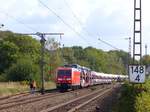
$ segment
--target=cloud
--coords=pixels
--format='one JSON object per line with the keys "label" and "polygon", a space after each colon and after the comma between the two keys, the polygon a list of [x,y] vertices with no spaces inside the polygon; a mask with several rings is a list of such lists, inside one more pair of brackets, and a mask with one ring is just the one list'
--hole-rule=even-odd
{"label": "cloud", "polygon": [[[126,1],[120,0],[40,0],[44,3],[69,25],[71,28],[67,26],[57,17],[51,11],[44,7],[36,0],[0,0],[1,5],[0,12],[0,19],[2,23],[6,24],[5,26],[12,30],[16,32],[32,32],[26,26],[21,24],[9,17],[1,12],[6,12],[16,18],[20,20],[25,24],[32,27],[38,31],[45,32],[64,32],[65,34],[63,37],[62,43],[64,43],[69,46],[79,44],[77,45],[87,46],[90,42],[94,47],[101,48],[107,50],[111,48],[101,43],[101,46],[97,40],[98,37],[97,32],[101,37],[101,38],[127,51],[128,46],[128,42],[122,39],[133,35],[133,0],[124,0]],[[146,0],[142,0],[143,33],[143,43],[147,43],[150,44],[149,40],[150,32],[149,34],[150,22],[149,23],[150,18],[149,12],[150,6],[149,8],[150,1]],[[72,13],[73,11],[81,23],[81,25],[76,19]],[[81,37],[77,34],[80,33]],[[75,30],[75,32],[71,30]],[[67,3],[69,6],[68,8]]]}

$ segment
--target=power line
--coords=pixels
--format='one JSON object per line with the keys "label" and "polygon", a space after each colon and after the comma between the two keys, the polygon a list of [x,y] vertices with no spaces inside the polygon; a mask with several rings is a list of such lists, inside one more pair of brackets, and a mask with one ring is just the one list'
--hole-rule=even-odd
{"label": "power line", "polygon": [[69,4],[66,0],[64,0],[64,2],[69,9],[70,7],[70,10],[72,14],[79,24],[82,25],[82,23],[76,15],[72,9]]}
{"label": "power line", "polygon": [[[59,16],[55,11],[51,9],[45,4],[40,0],[39,1],[40,5],[41,4],[51,12],[58,18],[69,28],[79,36],[83,38],[81,39],[85,39],[83,40],[85,41],[89,44],[92,45],[83,37],[85,36],[83,36],[78,32],[70,25],[66,22],[65,23],[64,19]],[[7,16],[13,19],[17,22],[24,25],[25,27],[31,30],[36,32],[37,30],[27,25],[23,22],[20,20],[16,18],[11,15],[8,14],[8,13],[0,11],[1,12]],[[82,28],[82,23],[75,14],[69,5],[66,1],[67,0],[64,0],[66,4],[71,10],[71,11],[73,15],[75,19],[76,17],[76,19]],[[100,41],[110,46],[111,47],[116,49],[117,48],[107,42],[101,39],[100,40]],[[84,27],[83,29],[90,35],[91,35]]]}
{"label": "power line", "polygon": [[11,18],[17,22],[23,25],[28,29],[33,30],[31,31],[37,32],[37,30],[36,29],[29,26],[25,24],[25,23],[11,15],[5,12],[0,11],[2,13],[8,17]]}
{"label": "power line", "polygon": [[99,38],[97,39],[100,41],[113,48],[120,51],[120,49],[109,43]]}
{"label": "power line", "polygon": [[84,31],[90,36],[92,36],[91,33],[86,30],[86,28],[82,27],[83,25],[79,18],[77,16],[74,12],[72,8],[70,7],[69,3],[65,0],[64,1],[65,3],[68,8],[70,8],[70,10],[73,16],[79,24]]}
{"label": "power line", "polygon": [[65,22],[63,18],[58,15],[55,11],[50,8],[40,0],[38,0],[40,4],[46,8],[52,13],[59,19],[69,28],[79,36],[85,41],[89,44],[87,45],[92,45],[83,37],[85,36],[83,36],[78,32],[70,25],[66,22]]}
{"label": "power line", "polygon": [[129,38],[124,38],[129,41],[128,51],[129,53],[129,58],[131,55],[131,47],[132,49],[131,42],[131,37],[127,37]]}
{"label": "power line", "polygon": [[[70,10],[75,19],[77,20],[81,27],[88,35],[93,36],[88,30],[85,30],[87,29],[82,27],[82,23],[73,11],[69,4],[66,0],[64,0],[65,3],[68,8],[70,8]],[[101,39],[99,39],[100,41],[109,46],[115,49],[119,50],[121,50],[111,44]]]}

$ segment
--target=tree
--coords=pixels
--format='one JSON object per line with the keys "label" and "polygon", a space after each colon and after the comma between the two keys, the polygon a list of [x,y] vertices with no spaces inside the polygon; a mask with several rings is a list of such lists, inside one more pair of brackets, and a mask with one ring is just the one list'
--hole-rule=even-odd
{"label": "tree", "polygon": [[69,64],[76,63],[76,60],[74,56],[74,52],[72,48],[66,47],[65,46],[62,50],[62,55],[66,63],[64,64]]}
{"label": "tree", "polygon": [[[124,64],[127,64],[128,58],[128,54],[122,51],[109,51],[108,54],[109,54],[109,58],[111,63],[110,68],[111,66],[111,72],[115,74],[126,74],[127,72],[127,65]],[[122,55],[125,54],[127,55]]]}
{"label": "tree", "polygon": [[17,60],[17,63],[12,65],[6,72],[7,76],[7,80],[12,81],[21,81],[28,80],[26,81],[33,80],[39,81],[40,77],[39,72],[40,74],[39,69],[39,67],[37,65],[33,64],[30,58],[24,58]]}
{"label": "tree", "polygon": [[[55,77],[55,71],[58,66],[62,66],[64,64],[71,64],[75,63],[80,65],[83,66],[88,67],[92,70],[99,72],[112,73],[116,73],[121,74],[125,73],[125,68],[127,64],[128,57],[128,53],[127,53],[123,51],[113,51],[105,52],[102,50],[91,47],[83,48],[79,46],[67,47],[60,48],[60,44],[53,38],[51,38],[46,41],[45,49],[44,62],[45,62],[44,69],[44,77],[48,81],[50,76],[53,80]],[[1,52],[0,59],[0,73],[4,75],[1,79],[5,78],[5,74],[4,72],[5,70],[8,76],[8,79],[15,80],[26,80],[30,78],[35,78],[31,76],[33,72],[33,74],[37,74],[39,73],[39,69],[41,53],[41,45],[39,41],[29,36],[25,35],[16,34],[9,31],[5,31],[5,32],[1,31],[0,34],[0,54]],[[148,58],[144,56],[143,62],[147,64],[150,62],[148,61],[147,63]],[[36,68],[38,72],[36,73]]]}
{"label": "tree", "polygon": [[149,55],[145,55],[144,57],[143,55],[142,62],[145,66],[146,65],[147,68],[150,64],[150,56]]}
{"label": "tree", "polygon": [[80,63],[80,60],[84,60],[86,56],[85,52],[83,48],[79,46],[74,46],[72,47],[73,53],[73,55],[76,59],[77,63]]}
{"label": "tree", "polygon": [[55,75],[56,71],[55,71],[57,67],[62,65],[63,61],[63,58],[61,54],[61,49],[59,48],[60,44],[57,42],[56,41],[54,38],[49,38],[46,42],[46,53],[45,58],[46,62],[45,71],[48,71],[44,74],[46,74],[45,79],[50,80],[48,79],[52,79],[54,81],[56,77]]}
{"label": "tree", "polygon": [[15,63],[18,57],[18,53],[19,49],[14,43],[7,41],[5,41],[1,40],[0,43],[0,54],[1,52],[0,57],[0,73],[5,72],[3,71],[7,69],[14,63]]}
{"label": "tree", "polygon": [[4,41],[8,41],[15,44],[19,49],[19,53],[21,59],[22,58],[25,56],[31,55],[30,56],[32,60],[33,61],[37,63],[39,62],[40,56],[40,48],[41,46],[39,41],[29,36],[20,35],[18,34],[13,34],[12,32],[11,36],[6,37],[5,36]]}

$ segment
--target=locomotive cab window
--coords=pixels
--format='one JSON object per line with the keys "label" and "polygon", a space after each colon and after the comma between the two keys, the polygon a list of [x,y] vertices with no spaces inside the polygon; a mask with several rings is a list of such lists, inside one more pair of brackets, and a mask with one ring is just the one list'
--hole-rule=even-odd
{"label": "locomotive cab window", "polygon": [[71,70],[59,70],[58,73],[59,76],[71,76]]}

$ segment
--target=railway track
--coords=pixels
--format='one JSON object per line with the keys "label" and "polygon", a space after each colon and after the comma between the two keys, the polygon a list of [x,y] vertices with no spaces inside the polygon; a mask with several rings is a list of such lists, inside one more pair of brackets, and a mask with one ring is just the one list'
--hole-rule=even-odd
{"label": "railway track", "polygon": [[64,92],[66,93],[61,93],[57,91],[54,92],[54,91],[50,93],[46,93],[45,95],[39,95],[35,96],[30,94],[30,97],[25,97],[27,96],[20,98],[18,98],[24,95],[22,94],[21,96],[21,94],[18,96],[14,96],[10,98],[12,99],[8,98],[6,101],[6,99],[2,101],[0,101],[0,110],[6,110],[4,109],[14,108],[20,105],[24,105],[29,104],[31,103],[32,105],[35,101],[36,102],[44,100],[49,99],[56,97],[57,98],[58,96],[62,96],[66,94],[75,94],[79,92],[77,91],[83,91],[81,90],[85,91],[83,90],[87,88],[84,88],[84,89],[72,91]]}
{"label": "railway track", "polygon": [[[54,107],[63,103],[66,102],[73,100],[82,96],[85,96],[85,94],[93,93],[95,93],[93,96],[89,96],[88,99],[92,99],[90,98],[96,96],[97,93],[94,92],[97,92],[95,91],[99,90],[99,94],[100,93],[105,90],[111,87],[111,85],[107,85],[101,86],[103,85],[97,85],[99,86],[94,86],[87,88],[80,89],[73,91],[69,91],[64,93],[56,92],[51,93],[47,93],[43,95],[41,95],[39,94],[38,96],[34,94],[29,94],[34,97],[32,97],[26,98],[26,96],[21,98],[17,97],[17,95],[15,99],[8,100],[6,103],[5,101],[3,102],[0,101],[0,111],[3,112],[30,112],[37,112],[46,110],[50,107]],[[59,111],[62,112],[66,112],[64,111]],[[74,107],[76,106],[75,104]],[[85,99],[87,99],[86,97]]]}
{"label": "railway track", "polygon": [[29,95],[29,92],[24,92],[26,93],[20,93],[13,95],[6,96],[2,97],[0,97],[0,101],[5,100],[16,98],[20,97],[21,96],[25,96]]}
{"label": "railway track", "polygon": [[85,105],[100,97],[103,97],[104,95],[112,90],[112,88],[103,88],[105,89],[101,89],[94,92],[88,94],[84,96],[79,97],[70,101],[63,103],[60,104],[53,107],[51,107],[47,109],[40,111],[43,112],[74,112],[76,111]]}
{"label": "railway track", "polygon": [[[20,93],[12,95],[1,97],[0,98],[0,103],[1,105],[1,101],[13,100],[20,99],[20,97],[22,97],[31,96],[30,92],[23,92],[25,93]],[[46,93],[51,93],[59,91],[56,89],[50,89],[52,90],[45,90]],[[34,92],[37,94],[41,92],[39,91]],[[32,98],[35,97],[37,96],[32,96]],[[27,97],[27,99],[28,99],[28,98]]]}
{"label": "railway track", "polygon": [[27,103],[32,103],[46,99],[53,97],[59,96],[64,94],[66,93],[61,93],[57,92],[55,93],[51,93],[43,95],[37,96],[33,96],[32,98],[32,96],[28,98],[17,99],[16,101],[16,99],[11,101],[5,102],[5,101],[1,103],[0,104],[0,110],[6,109],[17,106],[22,105],[29,104]]}
{"label": "railway track", "polygon": [[[39,93],[31,94],[29,92],[27,93],[22,93],[14,95],[11,96],[7,98],[7,97],[3,99],[0,100],[0,105],[7,104],[15,102],[19,102],[27,100],[33,98],[31,99],[37,98],[41,95]],[[56,90],[51,91],[51,92],[44,95],[45,96],[47,96],[54,93],[58,93],[58,90],[54,89]]]}

